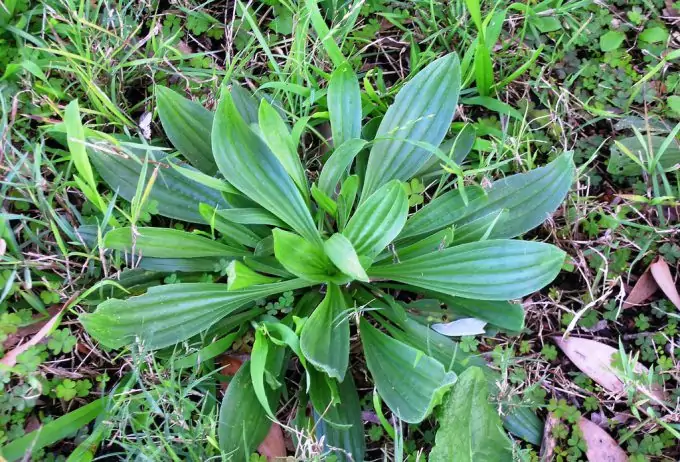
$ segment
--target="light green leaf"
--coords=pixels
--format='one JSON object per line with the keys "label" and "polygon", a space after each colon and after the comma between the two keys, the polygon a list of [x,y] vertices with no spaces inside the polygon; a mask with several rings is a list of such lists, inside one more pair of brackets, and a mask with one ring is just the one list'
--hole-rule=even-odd
{"label": "light green leaf", "polygon": [[211,142],[211,130],[213,123],[214,114],[206,109],[201,105],[182,96],[173,90],[163,86],[156,86],[156,98],[159,116],[166,135],[177,150],[197,169],[211,176],[217,172],[217,167],[212,153]]}
{"label": "light green leaf", "polygon": [[308,281],[297,279],[278,283],[256,286],[230,292],[226,284],[199,283],[184,283],[152,287],[146,294],[129,298],[125,300],[111,299],[100,304],[94,312],[80,315],[79,319],[90,335],[106,347],[115,349],[137,342],[142,343],[146,349],[158,349],[183,341],[209,328],[212,324],[246,305],[268,296],[310,286]]}
{"label": "light green leaf", "polygon": [[389,265],[382,264],[371,267],[368,272],[370,278],[389,279],[450,295],[483,300],[508,300],[524,296],[542,288],[551,282],[559,273],[565,258],[565,253],[556,247],[544,243],[507,240],[489,240],[464,244]]}
{"label": "light green leaf", "polygon": [[93,205],[103,212],[107,207],[97,191],[97,186],[87,153],[86,148],[85,130],[82,124],[79,108],[77,100],[73,100],[67,106],[64,113],[64,124],[66,128],[67,142],[71,158],[77,171],[81,176],[87,187],[84,192],[89,200],[93,202]]}
{"label": "light green leaf", "polygon": [[326,254],[338,269],[339,269],[345,274],[356,280],[368,282],[369,280],[364,269],[361,265],[359,258],[351,242],[342,234],[336,233],[327,240],[324,244],[324,249]]}
{"label": "light green leaf", "polygon": [[269,405],[267,393],[265,386],[265,373],[267,361],[267,357],[269,348],[269,341],[262,329],[257,328],[255,332],[255,339],[252,347],[250,364],[251,380],[256,397],[271,420],[277,420]]}
{"label": "light green leaf", "polygon": [[487,202],[487,198],[486,194],[482,188],[477,186],[470,186],[465,189],[468,202],[467,207],[459,190],[452,190],[434,199],[410,217],[398,237],[399,241],[416,236],[428,235],[434,232],[450,226],[466,217],[482,207]]}
{"label": "light green leaf", "polygon": [[563,201],[574,180],[575,167],[572,158],[572,153],[566,152],[546,166],[532,170],[526,173],[516,174],[494,182],[487,191],[488,201],[484,206],[454,223],[457,227],[476,220],[481,217],[507,209],[508,213],[507,218],[496,224],[489,238],[511,238],[527,232],[544,222],[557,208]]}
{"label": "light green leaf", "polygon": [[386,259],[395,257],[400,260],[405,260],[446,248],[450,246],[454,239],[455,231],[452,226],[439,231],[415,241],[411,243],[410,239],[408,244],[396,243],[394,248],[382,253],[375,261],[381,261]]}
{"label": "light green leaf", "polygon": [[639,35],[639,39],[644,42],[649,43],[659,43],[666,42],[669,36],[668,32],[665,28],[660,26],[655,27],[647,28]]}
{"label": "light green leaf", "polygon": [[228,182],[254,201],[289,225],[308,241],[321,245],[322,241],[303,198],[295,184],[276,157],[259,136],[250,129],[237,110],[229,92],[223,91],[214,121],[213,134],[213,150],[218,167]]}
{"label": "light green leaf", "polygon": [[234,223],[246,225],[267,225],[284,227],[287,225],[275,215],[264,209],[260,208],[232,208],[230,209],[222,209],[217,211],[218,215],[225,220]]}
{"label": "light green leaf", "polygon": [[305,172],[293,140],[286,124],[276,109],[275,109],[263,98],[259,108],[259,125],[261,133],[269,148],[279,161],[287,173],[288,173],[304,196],[308,196],[309,192]]}
{"label": "light green leaf", "polygon": [[444,406],[439,429],[436,434],[435,445],[429,457],[429,462],[443,462],[512,461],[512,444],[502,428],[502,422],[495,409],[489,401],[488,380],[480,368],[471,366],[459,378],[452,392]]}
{"label": "light green leaf", "polygon": [[599,40],[600,48],[603,52],[607,52],[618,49],[625,39],[625,34],[621,31],[615,30],[611,30],[601,36]]}
{"label": "light green leaf", "polygon": [[498,113],[512,117],[519,121],[525,120],[523,114],[513,107],[506,103],[494,98],[487,96],[475,96],[477,97],[466,98],[461,101],[462,104],[469,105],[477,105]]}
{"label": "light green leaf", "polygon": [[452,121],[458,100],[460,88],[460,66],[456,54],[450,54],[435,61],[422,70],[400,90],[384,117],[379,127],[369,156],[362,193],[362,202],[368,199],[374,191],[395,178],[404,181],[410,179],[425,163],[432,156],[432,151],[424,148],[422,142],[436,147],[440,145]]}
{"label": "light green leaf", "polygon": [[277,229],[273,229],[274,243],[274,252],[277,260],[291,273],[306,280],[320,283],[335,279],[339,276],[345,279],[350,279],[341,275],[324,252],[323,245],[316,245],[293,233]]}
{"label": "light green leaf", "polygon": [[358,81],[349,63],[344,62],[332,73],[328,88],[327,99],[333,140],[333,144],[336,148],[340,146],[350,139],[356,139],[361,137],[361,132],[362,112],[360,90]]}
{"label": "light green leaf", "polygon": [[243,263],[237,260],[233,260],[227,268],[227,286],[229,290],[236,290],[258,285],[274,283],[280,281],[277,279],[262,275],[254,271]]}
{"label": "light green leaf", "polygon": [[337,197],[337,228],[340,232],[344,231],[348,221],[357,196],[360,180],[358,175],[349,175],[343,182]]}
{"label": "light green leaf", "polygon": [[489,95],[494,84],[493,67],[490,52],[488,48],[483,40],[478,40],[475,52],[474,61],[475,78],[477,90],[481,97],[485,97]]}
{"label": "light green leaf", "polygon": [[104,238],[104,247],[111,249],[130,252],[134,251],[135,255],[141,255],[146,257],[169,258],[192,258],[218,256],[235,257],[250,255],[250,252],[215,241],[192,233],[170,228],[137,227],[139,228],[122,227],[109,231]]}
{"label": "light green leaf", "polygon": [[326,296],[305,323],[300,336],[301,351],[310,363],[330,376],[336,378],[340,381],[344,381],[349,359],[349,340],[350,336],[347,307],[343,294],[339,287],[334,284],[328,284]]}
{"label": "light green leaf", "polygon": [[433,358],[414,348],[383,333],[362,318],[360,322],[360,333],[367,364],[379,394],[395,415],[400,419],[408,423],[418,423],[425,419],[434,407],[440,402],[443,395],[456,380],[456,373],[446,372],[444,366]]}
{"label": "light green leaf", "polygon": [[408,200],[407,195],[401,183],[396,179],[384,185],[360,205],[343,231],[343,235],[349,239],[358,254],[372,258],[379,254],[401,231],[404,226],[408,212]]}
{"label": "light green leaf", "polygon": [[323,192],[314,184],[313,184],[311,189],[311,193],[314,200],[318,207],[331,216],[331,217],[336,218],[337,214],[337,206],[336,202]]}
{"label": "light green leaf", "polygon": [[524,309],[521,304],[516,304],[505,301],[473,300],[460,297],[455,297],[433,292],[427,292],[427,294],[436,297],[450,309],[455,314],[477,318],[502,329],[512,332],[520,332],[524,327]]}
{"label": "light green leaf", "polygon": [[502,209],[480,217],[455,228],[455,235],[451,245],[458,245],[487,239],[493,232],[497,226],[502,226],[503,221],[507,219],[509,215],[508,210]]}
{"label": "light green leaf", "polygon": [[323,167],[320,175],[318,184],[320,190],[330,197],[333,197],[338,183],[342,177],[348,170],[357,154],[366,146],[367,142],[361,139],[348,139],[336,148]]}
{"label": "light green leaf", "polygon": [[[220,407],[218,431],[220,449],[234,461],[247,461],[251,454],[265,438],[271,426],[272,422],[267,416],[266,412],[260,403],[255,393],[250,373],[251,363],[249,361],[244,363],[230,382]],[[276,391],[270,391],[268,397],[269,403],[277,403],[280,395],[280,389]]]}

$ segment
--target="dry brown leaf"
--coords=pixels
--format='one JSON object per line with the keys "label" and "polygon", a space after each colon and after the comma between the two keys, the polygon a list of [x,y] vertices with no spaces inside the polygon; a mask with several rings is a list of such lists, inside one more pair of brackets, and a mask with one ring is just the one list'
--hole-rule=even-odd
{"label": "dry brown leaf", "polygon": [[672,303],[680,310],[680,295],[676,287],[668,265],[663,258],[659,257],[650,266],[650,270],[657,284]]}
{"label": "dry brown leaf", "polygon": [[625,452],[611,436],[596,424],[587,419],[582,417],[579,422],[579,426],[587,446],[586,455],[589,462],[627,462],[628,458]]}
{"label": "dry brown leaf", "polygon": [[[618,350],[609,346],[593,340],[575,337],[565,339],[557,336],[552,339],[577,367],[589,377],[608,391],[618,394],[624,392],[624,385],[617,372],[612,366],[613,356]],[[666,397],[662,387],[656,386],[650,390],[640,389],[640,391],[660,401],[664,401]],[[648,369],[638,362],[635,367],[635,373],[647,375]]]}
{"label": "dry brown leaf", "polygon": [[281,427],[278,423],[273,423],[267,435],[258,448],[258,452],[262,455],[266,457],[269,462],[274,461],[280,458],[285,458],[287,454],[284,437]]}
{"label": "dry brown leaf", "polygon": [[641,304],[648,299],[658,290],[658,286],[648,268],[636,282],[633,288],[624,302],[623,308],[627,308]]}
{"label": "dry brown leaf", "polygon": [[37,344],[47,336],[51,331],[53,327],[59,323],[61,316],[68,304],[67,301],[62,307],[49,321],[45,323],[35,335],[28,341],[22,344],[10,351],[0,360],[0,364],[12,367],[16,365],[17,357],[22,353],[31,347]]}
{"label": "dry brown leaf", "polygon": [[539,457],[541,462],[549,462],[553,460],[553,456],[556,445],[556,440],[552,433],[552,429],[559,423],[559,419],[551,412],[549,412],[545,421],[543,435]]}

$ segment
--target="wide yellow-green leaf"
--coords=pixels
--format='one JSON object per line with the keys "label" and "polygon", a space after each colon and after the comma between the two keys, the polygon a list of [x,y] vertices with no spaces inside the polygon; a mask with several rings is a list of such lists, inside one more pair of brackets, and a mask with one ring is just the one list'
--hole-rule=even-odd
{"label": "wide yellow-green leaf", "polygon": [[357,78],[348,62],[343,62],[332,74],[329,84],[327,98],[334,147],[339,147],[348,140],[353,139],[360,138],[361,134],[362,109],[361,104],[361,97],[359,85]]}

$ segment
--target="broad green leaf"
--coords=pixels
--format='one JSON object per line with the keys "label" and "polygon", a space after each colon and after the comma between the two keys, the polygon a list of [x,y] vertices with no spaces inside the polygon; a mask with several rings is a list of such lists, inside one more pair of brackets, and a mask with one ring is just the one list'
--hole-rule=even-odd
{"label": "broad green leaf", "polygon": [[234,247],[188,232],[170,228],[137,227],[139,228],[122,227],[109,231],[104,238],[104,247],[111,249],[130,252],[147,257],[168,258],[191,258],[219,256],[230,257],[236,257],[250,255],[247,251]]}
{"label": "broad green leaf", "polygon": [[381,261],[390,258],[395,258],[399,260],[405,260],[446,248],[450,246],[454,239],[455,231],[452,226],[451,228],[446,228],[409,244],[395,244],[394,248],[382,253],[375,261]]}
{"label": "broad green leaf", "polygon": [[237,260],[233,260],[227,268],[227,286],[229,290],[236,290],[258,285],[268,284],[278,282],[280,279],[273,278],[257,273],[243,263]]}
{"label": "broad green leaf", "polygon": [[369,280],[364,269],[361,265],[359,258],[351,242],[342,234],[336,233],[327,240],[324,244],[324,249],[326,254],[337,268],[353,279],[368,282]]}
{"label": "broad green leaf", "polygon": [[186,178],[209,188],[232,195],[240,195],[240,193],[232,186],[224,180],[204,173],[192,168],[188,168],[171,162],[169,166]]}
{"label": "broad green leaf", "polygon": [[206,109],[201,105],[182,96],[173,90],[163,86],[156,86],[156,98],[159,116],[166,135],[176,149],[197,169],[211,176],[217,172],[217,167],[212,153],[211,142],[211,130],[213,123],[214,114]]}
{"label": "broad green leaf", "polygon": [[314,200],[318,207],[331,216],[331,217],[336,218],[337,214],[337,203],[317,187],[316,184],[312,184],[311,193]]}
{"label": "broad green leaf", "polygon": [[235,106],[245,122],[249,125],[258,125],[259,107],[259,103],[258,99],[245,89],[236,83],[232,83],[230,91]]}
{"label": "broad green leaf", "polygon": [[[228,454],[231,461],[248,461],[251,454],[265,438],[271,426],[272,422],[267,416],[266,412],[261,405],[255,393],[250,372],[251,364],[249,361],[244,363],[230,382],[220,408],[218,428],[219,445],[224,454]],[[270,404],[278,403],[280,391],[271,391],[268,397]]]}
{"label": "broad green leaf", "polygon": [[446,371],[442,364],[424,353],[383,333],[362,318],[360,322],[360,333],[367,364],[379,394],[395,415],[400,419],[408,423],[418,423],[425,419],[436,405],[439,404],[444,394],[456,380],[456,373]]}
{"label": "broad green leaf", "polygon": [[[443,142],[438,148],[457,165],[462,164],[472,150],[476,139],[476,130],[472,124],[465,124],[455,137]],[[417,178],[438,175],[444,172],[441,166],[443,162],[440,158],[435,155],[430,157],[427,161],[414,176]]]}
{"label": "broad green leaf", "polygon": [[347,305],[342,292],[336,284],[328,284],[326,296],[305,323],[300,336],[301,351],[310,363],[330,376],[336,378],[340,381],[344,380],[349,360],[349,341],[350,335],[347,309]]}
{"label": "broad green leaf", "polygon": [[526,441],[537,446],[541,444],[544,428],[544,424],[531,409],[521,406],[512,406],[504,410],[505,414],[503,421],[505,427],[509,432]]}
{"label": "broad green leaf", "polygon": [[458,227],[494,212],[498,212],[504,209],[508,209],[508,217],[496,224],[489,238],[511,238],[527,232],[544,222],[557,208],[563,201],[574,180],[575,167],[573,162],[571,153],[564,153],[548,165],[530,171],[526,173],[516,174],[494,182],[487,191],[488,200],[485,205],[466,217],[455,222]]}
{"label": "broad green leaf", "polygon": [[[201,203],[222,208],[230,207],[218,191],[203,185],[186,177],[171,167],[174,163],[169,160],[165,154],[150,147],[149,152],[150,162],[146,169],[146,176],[145,181],[149,182],[153,175],[157,175],[147,200],[156,202],[158,213],[163,216],[193,223],[205,223],[198,209]],[[126,200],[131,201],[135,197],[138,181],[142,173],[145,160],[145,152],[140,149],[127,149],[125,155],[110,154],[102,150],[89,148],[88,153],[94,167],[110,188]],[[183,167],[184,170],[193,171],[187,167]]]}
{"label": "broad green leaf", "polygon": [[361,137],[362,110],[360,89],[358,81],[349,63],[345,61],[332,73],[328,88],[327,99],[334,147],[339,147],[348,140]]}
{"label": "broad green leaf", "polygon": [[80,315],[79,319],[91,336],[108,348],[118,348],[140,341],[147,349],[158,349],[183,341],[209,328],[213,323],[247,305],[268,296],[309,286],[309,281],[297,279],[278,283],[256,286],[230,292],[226,284],[199,283],[184,283],[152,287],[146,294],[129,298],[125,300],[113,299],[101,303],[94,312]]}
{"label": "broad green leaf", "polygon": [[335,280],[339,276],[339,272],[332,263],[325,253],[322,245],[316,245],[293,233],[277,229],[273,229],[274,243],[274,252],[277,260],[291,273],[301,278],[318,283],[326,282],[330,280]]}
{"label": "broad green leaf", "polygon": [[[644,165],[649,163],[650,156],[647,152],[651,146],[651,155],[655,156],[666,141],[666,137],[654,135],[645,138],[645,143],[649,140],[650,147],[641,144],[640,140],[635,136],[618,139],[616,144],[611,145],[610,150],[611,154],[607,168],[607,172],[615,175],[636,176],[641,175],[643,170],[641,166],[627,155],[623,152],[626,150],[630,153]],[[658,160],[660,166],[665,170],[672,169],[675,165],[680,164],[680,145],[677,141],[673,140]]]}
{"label": "broad green leaf", "polygon": [[262,99],[259,109],[259,125],[261,133],[269,148],[279,161],[285,170],[295,183],[303,195],[307,196],[309,193],[305,171],[290,133],[284,121],[281,117],[277,110],[272,107],[265,99]]}
{"label": "broad green leaf", "polygon": [[443,408],[443,412],[440,421],[440,426],[435,438],[435,445],[429,457],[429,462],[443,462],[512,461],[512,444],[502,428],[502,422],[494,406],[489,401],[489,386],[488,381],[481,369],[476,367],[471,367],[461,374]]}
{"label": "broad green leaf", "polygon": [[396,179],[384,185],[360,205],[343,231],[343,235],[349,239],[358,254],[372,258],[379,254],[389,243],[397,237],[404,226],[408,212],[408,199],[402,184]]}
{"label": "broad green leaf", "polygon": [[72,161],[77,171],[82,178],[86,186],[84,192],[89,200],[101,211],[105,210],[106,206],[103,200],[97,191],[97,186],[87,153],[85,143],[85,130],[82,124],[79,108],[77,100],[73,100],[67,106],[64,113],[64,123],[66,128],[67,142]]}
{"label": "broad green leaf", "polygon": [[371,267],[368,272],[370,279],[389,279],[450,295],[483,300],[508,300],[522,297],[546,286],[558,275],[565,258],[565,253],[556,247],[544,243],[509,240],[487,240],[479,242],[464,244],[389,265],[383,264]]}
{"label": "broad green leaf", "polygon": [[625,39],[626,35],[621,31],[611,30],[606,33],[600,36],[599,42],[600,44],[600,49],[604,52],[608,52],[619,48]]}
{"label": "broad green leaf", "polygon": [[214,121],[213,134],[213,150],[218,167],[228,182],[234,186],[245,195],[279,218],[310,242],[318,244],[322,242],[305,202],[297,187],[276,157],[258,135],[250,129],[237,110],[229,92],[223,91]]}
{"label": "broad green leaf", "polygon": [[457,104],[460,87],[460,68],[458,58],[455,54],[450,54],[435,61],[422,70],[400,90],[381,122],[368,161],[362,193],[362,202],[368,199],[374,191],[394,179],[405,181],[411,178],[425,163],[432,156],[432,151],[423,147],[422,142],[435,148],[440,145],[452,121]]}
{"label": "broad green leaf", "polygon": [[466,243],[484,240],[488,238],[497,226],[502,226],[502,222],[508,218],[509,214],[508,210],[502,209],[480,217],[455,228],[455,235],[451,245],[458,245]]}
{"label": "broad green leaf", "polygon": [[246,225],[260,225],[283,226],[287,225],[275,215],[264,209],[260,208],[232,208],[230,209],[222,209],[217,211],[218,215],[225,220],[234,223]]}
{"label": "broad green leaf", "polygon": [[425,292],[429,295],[437,298],[443,303],[454,313],[463,316],[468,316],[483,320],[499,328],[513,332],[520,332],[524,327],[524,309],[521,304],[516,304],[505,301],[473,300],[460,297],[455,297],[433,292]]}
{"label": "broad green leaf", "polygon": [[230,242],[254,248],[261,239],[261,238],[247,227],[241,224],[225,219],[215,208],[205,204],[199,204],[199,211],[205,222],[218,231]]}
{"label": "broad green leaf", "polygon": [[452,190],[434,199],[410,217],[398,237],[399,241],[416,236],[429,235],[434,232],[450,226],[466,217],[482,207],[487,201],[487,197],[483,189],[477,186],[470,186],[465,189],[468,202],[467,207],[459,190]]}
{"label": "broad green leaf", "polygon": [[348,139],[336,148],[324,165],[320,175],[318,184],[320,190],[330,197],[333,197],[338,183],[342,177],[348,170],[357,154],[366,146],[367,142],[361,139]]}
{"label": "broad green leaf", "polygon": [[33,454],[39,458],[37,454],[43,449],[71,436],[94,420],[98,417],[106,414],[106,401],[103,397],[69,412],[41,426],[37,429],[18,438],[0,448],[0,458],[9,462],[32,459],[26,454]]}
{"label": "broad green leaf", "polygon": [[215,257],[183,258],[163,258],[143,257],[139,262],[138,267],[149,271],[156,271],[164,273],[185,272],[203,273],[215,271],[216,265],[220,265],[220,259],[225,259],[225,257]]}
{"label": "broad green leaf", "polygon": [[214,358],[228,350],[232,345],[233,343],[244,335],[247,325],[243,325],[238,331],[229,334],[216,341],[211,342],[206,346],[195,352],[186,356],[175,359],[172,363],[174,369],[192,368],[197,366],[204,362]]}
{"label": "broad green leaf", "polygon": [[365,440],[364,427],[360,402],[356,387],[351,374],[347,374],[344,380],[338,384],[338,389],[340,404],[335,406],[334,421],[337,425],[333,425],[322,419],[316,420],[317,436],[323,436],[326,447],[337,457],[339,462],[356,462],[365,460]]}

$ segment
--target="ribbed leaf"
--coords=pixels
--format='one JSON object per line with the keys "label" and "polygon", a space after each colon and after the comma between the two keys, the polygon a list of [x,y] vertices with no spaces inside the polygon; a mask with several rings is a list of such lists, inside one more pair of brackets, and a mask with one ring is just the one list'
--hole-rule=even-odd
{"label": "ribbed leaf", "polygon": [[384,185],[362,204],[358,208],[343,231],[343,235],[349,239],[359,255],[366,256],[373,258],[381,252],[401,231],[405,223],[408,212],[408,198],[402,185],[399,181],[395,180]]}
{"label": "ribbed leaf", "polygon": [[552,214],[563,201],[573,182],[575,169],[571,153],[565,153],[547,165],[525,173],[513,175],[494,182],[487,191],[488,202],[474,213],[468,215],[464,218],[457,220],[455,224],[459,226],[503,209],[508,209],[508,216],[495,226],[490,236],[492,238],[511,238],[524,233],[538,226]]}
{"label": "ribbed leaf", "polygon": [[309,286],[309,282],[297,279],[273,284],[263,285],[230,292],[226,284],[198,283],[184,283],[153,287],[144,295],[129,298],[125,300],[113,299],[101,303],[94,312],[80,315],[79,319],[91,336],[108,348],[118,348],[139,341],[148,349],[162,348],[185,340],[207,329],[215,322],[248,304],[268,296]]}
{"label": "ribbed leaf", "polygon": [[467,216],[480,209],[487,201],[486,195],[483,189],[477,186],[465,187],[466,194],[468,201],[467,207],[459,190],[452,190],[434,199],[410,217],[398,237],[399,241],[415,236],[428,235],[434,232],[450,226],[455,223],[462,220]]}
{"label": "ribbed leaf", "polygon": [[[439,150],[446,154],[451,160],[457,164],[462,164],[472,150],[476,137],[476,130],[472,124],[466,124],[456,136],[443,142],[439,147]],[[417,177],[429,176],[439,174],[444,172],[441,166],[443,163],[441,159],[435,155],[431,157],[420,169],[414,176]]]}
{"label": "ribbed leaf", "polygon": [[308,361],[331,377],[337,378],[340,382],[344,380],[349,360],[349,340],[350,336],[347,307],[344,297],[339,287],[330,283],[327,287],[327,292],[325,297],[306,322],[300,336],[301,350]]}
{"label": "ribbed leaf", "polygon": [[338,269],[339,269],[345,274],[357,280],[368,282],[369,280],[364,269],[361,265],[359,258],[351,242],[342,234],[336,233],[327,240],[324,244],[324,249],[326,254]]}
{"label": "ribbed leaf", "polygon": [[218,210],[217,214],[222,218],[233,223],[248,225],[260,225],[285,226],[285,223],[278,218],[273,214],[262,208],[234,208],[232,209],[226,209]]}
{"label": "ribbed leaf", "polygon": [[221,267],[220,260],[225,257],[213,257],[187,258],[159,258],[143,257],[138,263],[138,267],[146,270],[166,273],[183,272],[191,272],[202,273],[215,271],[216,264]]}
{"label": "ribbed leaf", "polygon": [[[153,150],[153,163],[149,163],[146,170],[146,182],[150,179],[154,173],[155,167],[158,166],[157,175],[148,199],[156,201],[159,214],[171,218],[194,223],[205,223],[197,207],[202,203],[225,208],[229,206],[218,191],[187,178],[177,171],[170,167],[170,162],[162,151]],[[88,153],[94,167],[110,188],[126,200],[131,201],[136,193],[138,180],[142,173],[145,154],[141,149],[128,149],[129,155],[116,155],[90,148]]]}
{"label": "ribbed leaf", "polygon": [[323,436],[325,445],[337,457],[339,462],[356,462],[365,460],[365,438],[361,407],[356,387],[352,377],[349,373],[344,380],[338,384],[338,392],[341,404],[336,405],[337,410],[333,415],[335,425],[330,424],[323,419],[318,418],[315,423],[317,430],[317,436]]}
{"label": "ribbed leaf", "polygon": [[428,295],[436,297],[450,309],[453,313],[464,316],[469,316],[483,320],[497,327],[513,332],[518,332],[522,330],[524,326],[524,309],[521,304],[516,304],[505,301],[473,300],[460,297],[456,297],[439,294],[435,292],[428,292]]}
{"label": "ribbed leaf", "polygon": [[277,110],[272,107],[265,99],[262,99],[259,109],[259,125],[262,136],[270,149],[293,180],[303,195],[309,195],[305,171],[290,133],[284,121],[281,117]]}
{"label": "ribbed leaf", "polygon": [[556,247],[544,243],[507,240],[489,240],[456,246],[390,265],[381,265],[370,268],[368,273],[371,278],[383,278],[397,281],[450,295],[483,300],[507,300],[521,297],[540,289],[551,282],[558,274],[564,261],[565,253]]}
{"label": "ribbed leaf", "polygon": [[130,252],[134,249],[135,255],[141,255],[146,257],[169,258],[190,258],[220,256],[231,257],[248,256],[250,252],[234,247],[191,233],[170,228],[139,227],[134,229],[127,227],[122,227],[108,232],[104,238],[104,247],[111,249]]}
{"label": "ribbed leaf", "polygon": [[253,286],[274,283],[279,281],[279,279],[273,278],[257,273],[240,261],[234,260],[229,265],[227,268],[227,286],[229,290],[235,290],[242,289]]}
{"label": "ribbed leaf", "polygon": [[319,178],[319,189],[330,197],[333,197],[337,186],[343,175],[349,168],[357,154],[366,146],[367,142],[361,139],[348,139],[342,144],[338,146],[329,158],[324,165]]}
{"label": "ribbed leaf", "polygon": [[247,227],[243,225],[226,219],[213,207],[203,204],[199,204],[199,211],[206,222],[213,228],[220,232],[227,241],[254,248],[261,239],[261,238]]}
{"label": "ribbed leaf", "polygon": [[489,237],[497,227],[502,226],[503,221],[507,219],[509,215],[509,211],[505,209],[501,209],[468,222],[455,228],[455,235],[453,239],[452,245],[456,245],[483,240]]}
{"label": "ribbed leaf", "polygon": [[212,142],[214,154],[218,167],[229,183],[253,200],[285,222],[301,235],[311,242],[321,244],[321,239],[304,200],[298,189],[279,161],[259,136],[251,130],[238,112],[229,92],[223,91],[214,122]]}
{"label": "ribbed leaf", "polygon": [[360,333],[367,364],[379,394],[396,416],[407,423],[420,423],[441,400],[442,396],[456,380],[456,373],[446,372],[443,365],[431,357],[416,349],[381,332],[362,318],[360,322]]}
{"label": "ribbed leaf", "polygon": [[458,58],[455,54],[450,54],[435,61],[422,70],[409,82],[400,91],[385,115],[376,134],[376,140],[370,152],[362,194],[362,202],[381,186],[393,179],[408,180],[419,170],[432,155],[432,151],[413,143],[426,143],[435,148],[440,145],[453,119],[460,90],[460,68]]}
{"label": "ribbed leaf", "polygon": [[502,422],[494,406],[489,402],[489,382],[480,368],[472,367],[462,373],[444,407],[439,429],[436,435],[435,444],[428,461],[435,462],[466,462],[489,461],[499,462],[512,461],[512,444],[502,428]]}
{"label": "ribbed leaf", "polygon": [[171,89],[161,86],[156,86],[156,97],[158,109],[158,113],[166,135],[176,149],[195,167],[201,171],[211,175],[217,172],[217,166],[212,154],[211,143],[211,130],[214,115],[200,104],[186,98]]}
{"label": "ribbed leaf", "polygon": [[[229,456],[229,460],[238,461],[247,461],[251,454],[265,438],[272,424],[261,404],[258,400],[254,390],[250,371],[251,365],[249,361],[243,364],[230,382],[220,408],[218,432],[220,449]],[[280,395],[280,389],[276,391],[270,391],[268,398],[270,404],[275,407]]]}
{"label": "ribbed leaf", "polygon": [[339,147],[348,140],[361,137],[362,106],[361,105],[361,95],[358,81],[349,63],[344,62],[332,73],[328,89],[327,98],[333,141],[334,146]]}
{"label": "ribbed leaf", "polygon": [[322,245],[316,245],[293,233],[274,228],[273,234],[274,238],[274,250],[276,258],[281,265],[291,273],[301,278],[319,283],[325,282],[331,280],[336,280],[338,276],[344,279],[349,279],[341,274],[326,255]]}

